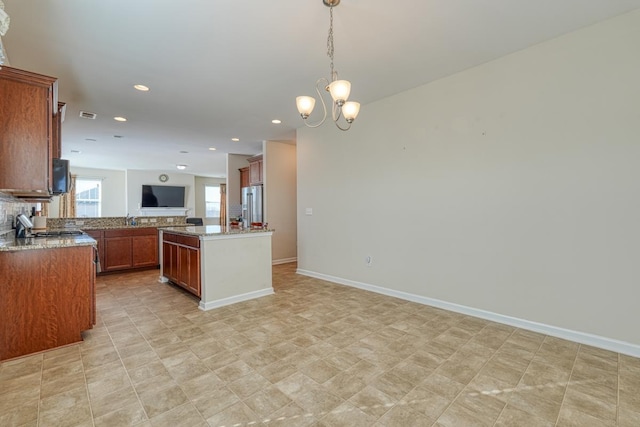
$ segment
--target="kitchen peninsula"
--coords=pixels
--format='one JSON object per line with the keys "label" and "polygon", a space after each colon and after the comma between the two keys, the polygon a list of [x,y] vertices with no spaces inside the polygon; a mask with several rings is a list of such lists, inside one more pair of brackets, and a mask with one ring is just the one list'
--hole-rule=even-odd
{"label": "kitchen peninsula", "polygon": [[85,235],[13,239],[13,238],[0,239],[0,290],[2,294],[0,301],[0,360],[9,359],[82,341],[82,332],[92,328],[96,321],[94,246],[96,241]]}
{"label": "kitchen peninsula", "polygon": [[161,246],[161,280],[178,285],[200,298],[199,309],[208,310],[238,302],[273,294],[272,281],[271,238],[273,230],[237,230],[219,226],[159,227]]}

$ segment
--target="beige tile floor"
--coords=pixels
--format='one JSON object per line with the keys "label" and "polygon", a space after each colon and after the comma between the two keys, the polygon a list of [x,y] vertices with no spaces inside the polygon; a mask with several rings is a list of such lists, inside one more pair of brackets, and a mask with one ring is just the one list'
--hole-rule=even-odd
{"label": "beige tile floor", "polygon": [[275,295],[206,312],[199,311],[195,299],[178,289],[157,282],[158,270],[98,278],[98,323],[81,344],[0,364],[0,426],[293,426],[640,426],[640,360],[595,348],[409,302],[296,275],[294,264],[273,267]]}

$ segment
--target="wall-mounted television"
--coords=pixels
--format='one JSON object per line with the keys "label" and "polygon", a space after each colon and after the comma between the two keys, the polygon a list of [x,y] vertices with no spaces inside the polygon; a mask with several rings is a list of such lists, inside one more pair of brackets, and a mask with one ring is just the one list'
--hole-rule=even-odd
{"label": "wall-mounted television", "polygon": [[185,187],[183,186],[146,185],[142,185],[142,200],[141,207],[144,208],[158,207],[179,208],[185,207]]}

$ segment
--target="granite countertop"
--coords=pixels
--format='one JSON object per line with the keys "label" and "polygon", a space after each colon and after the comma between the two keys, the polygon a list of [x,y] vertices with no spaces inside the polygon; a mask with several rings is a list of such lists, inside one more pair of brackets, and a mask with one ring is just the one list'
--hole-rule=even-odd
{"label": "granite countertop", "polygon": [[68,236],[31,237],[25,238],[10,238],[0,239],[0,252],[7,251],[29,250],[42,249],[48,249],[81,246],[96,245],[96,241],[88,235],[72,235]]}
{"label": "granite countertop", "polygon": [[179,234],[195,236],[226,236],[246,234],[271,233],[276,230],[270,229],[250,229],[246,228],[241,230],[239,229],[232,229],[228,227],[217,225],[209,225],[205,226],[197,226],[159,227],[159,230]]}

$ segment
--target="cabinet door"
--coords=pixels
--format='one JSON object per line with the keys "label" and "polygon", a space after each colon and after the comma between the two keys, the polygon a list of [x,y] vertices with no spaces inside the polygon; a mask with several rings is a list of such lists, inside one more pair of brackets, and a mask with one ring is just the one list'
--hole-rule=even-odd
{"label": "cabinet door", "polygon": [[144,235],[142,236],[134,236],[132,242],[132,250],[133,254],[132,263],[133,267],[158,266],[158,240],[157,235]]}
{"label": "cabinet door", "polygon": [[240,173],[240,186],[241,188],[250,186],[250,182],[249,167],[247,167],[239,169]]}
{"label": "cabinet door", "polygon": [[201,296],[200,287],[200,253],[199,249],[191,248],[187,248],[188,252],[189,274],[187,284],[188,289],[194,294],[199,297]]}
{"label": "cabinet door", "polygon": [[132,237],[128,236],[124,236],[122,237],[105,237],[104,242],[104,262],[103,271],[110,271],[131,268],[132,266]]}
{"label": "cabinet door", "polygon": [[251,185],[260,184],[262,183],[262,160],[261,160],[250,163],[249,169],[250,175],[250,183]]}
{"label": "cabinet door", "polygon": [[51,161],[52,157],[54,105],[54,101],[57,108],[57,79],[3,66],[0,70],[0,148],[0,190],[6,190],[35,198],[39,194],[48,197],[51,189],[52,175]]}
{"label": "cabinet door", "polygon": [[53,130],[52,134],[53,138],[52,147],[52,152],[51,157],[56,158],[61,158],[62,131],[61,132],[62,124],[66,111],[66,103],[58,102],[57,110],[52,122],[53,126]]}
{"label": "cabinet door", "polygon": [[181,286],[188,287],[189,277],[190,274],[189,269],[189,248],[182,246],[177,246],[177,256],[178,260],[177,267],[177,281]]}
{"label": "cabinet door", "polygon": [[197,296],[200,296],[200,264],[199,249],[183,246],[177,246],[177,272],[176,283],[183,287]]}
{"label": "cabinet door", "polygon": [[165,241],[163,244],[163,275],[170,280],[175,282],[177,279],[177,266],[178,262],[177,257],[177,250],[178,246],[174,244]]}

